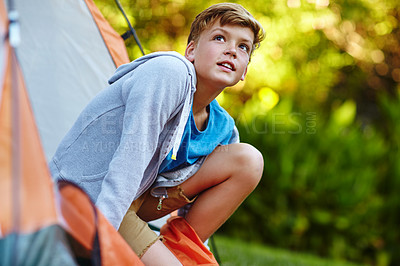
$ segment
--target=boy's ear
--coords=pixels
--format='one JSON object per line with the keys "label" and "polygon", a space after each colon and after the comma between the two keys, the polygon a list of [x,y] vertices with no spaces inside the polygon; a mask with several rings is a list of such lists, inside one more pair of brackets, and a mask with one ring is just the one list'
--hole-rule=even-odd
{"label": "boy's ear", "polygon": [[194,61],[195,44],[194,40],[190,41],[186,48],[185,52],[185,56],[189,61],[193,63]]}
{"label": "boy's ear", "polygon": [[248,66],[246,66],[246,67],[243,74],[241,78],[241,82],[242,81],[244,80],[247,73],[247,70]]}

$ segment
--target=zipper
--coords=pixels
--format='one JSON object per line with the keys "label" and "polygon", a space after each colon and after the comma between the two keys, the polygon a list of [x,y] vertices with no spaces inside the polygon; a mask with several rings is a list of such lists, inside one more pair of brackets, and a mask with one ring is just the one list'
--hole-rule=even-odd
{"label": "zipper", "polygon": [[159,197],[159,202],[157,206],[157,210],[160,211],[162,208],[162,203],[165,198],[168,198],[164,195],[163,195]]}

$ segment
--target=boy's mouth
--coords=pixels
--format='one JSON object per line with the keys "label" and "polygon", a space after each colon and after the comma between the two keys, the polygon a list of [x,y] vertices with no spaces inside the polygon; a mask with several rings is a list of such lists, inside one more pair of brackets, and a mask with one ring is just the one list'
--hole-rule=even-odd
{"label": "boy's mouth", "polygon": [[226,61],[222,61],[224,62],[217,63],[217,65],[222,66],[231,70],[231,71],[235,71],[236,70],[234,65],[230,62]]}

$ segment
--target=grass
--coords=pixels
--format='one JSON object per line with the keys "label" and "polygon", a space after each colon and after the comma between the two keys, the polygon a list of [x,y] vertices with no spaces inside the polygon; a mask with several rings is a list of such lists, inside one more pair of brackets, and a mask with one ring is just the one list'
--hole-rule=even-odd
{"label": "grass", "polygon": [[354,264],[344,261],[334,261],[307,254],[296,253],[285,250],[277,249],[249,243],[245,243],[239,240],[236,240],[216,235],[214,239],[221,262],[221,266],[232,266],[236,265],[241,266],[252,265],[285,266],[355,266],[358,264]]}

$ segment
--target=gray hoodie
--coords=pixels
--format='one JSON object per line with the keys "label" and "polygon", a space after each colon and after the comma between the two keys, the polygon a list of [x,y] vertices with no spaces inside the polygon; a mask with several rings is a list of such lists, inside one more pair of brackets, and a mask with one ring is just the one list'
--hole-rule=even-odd
{"label": "gray hoodie", "polygon": [[[109,81],[110,86],[100,92],[84,109],[73,126],[63,139],[49,165],[53,178],[72,181],[83,188],[114,227],[118,229],[121,222],[132,201],[136,199],[154,184],[157,178],[160,164],[171,150],[176,154],[191,107],[196,84],[195,70],[193,64],[181,55],[175,52],[158,52],[147,55],[127,64],[120,66]],[[160,184],[165,187],[178,185],[195,173],[200,166],[203,160],[199,160],[196,165],[189,167],[167,177],[159,177]],[[235,128],[231,142],[238,142],[238,135]],[[162,194],[162,190],[155,189],[153,195]]]}

